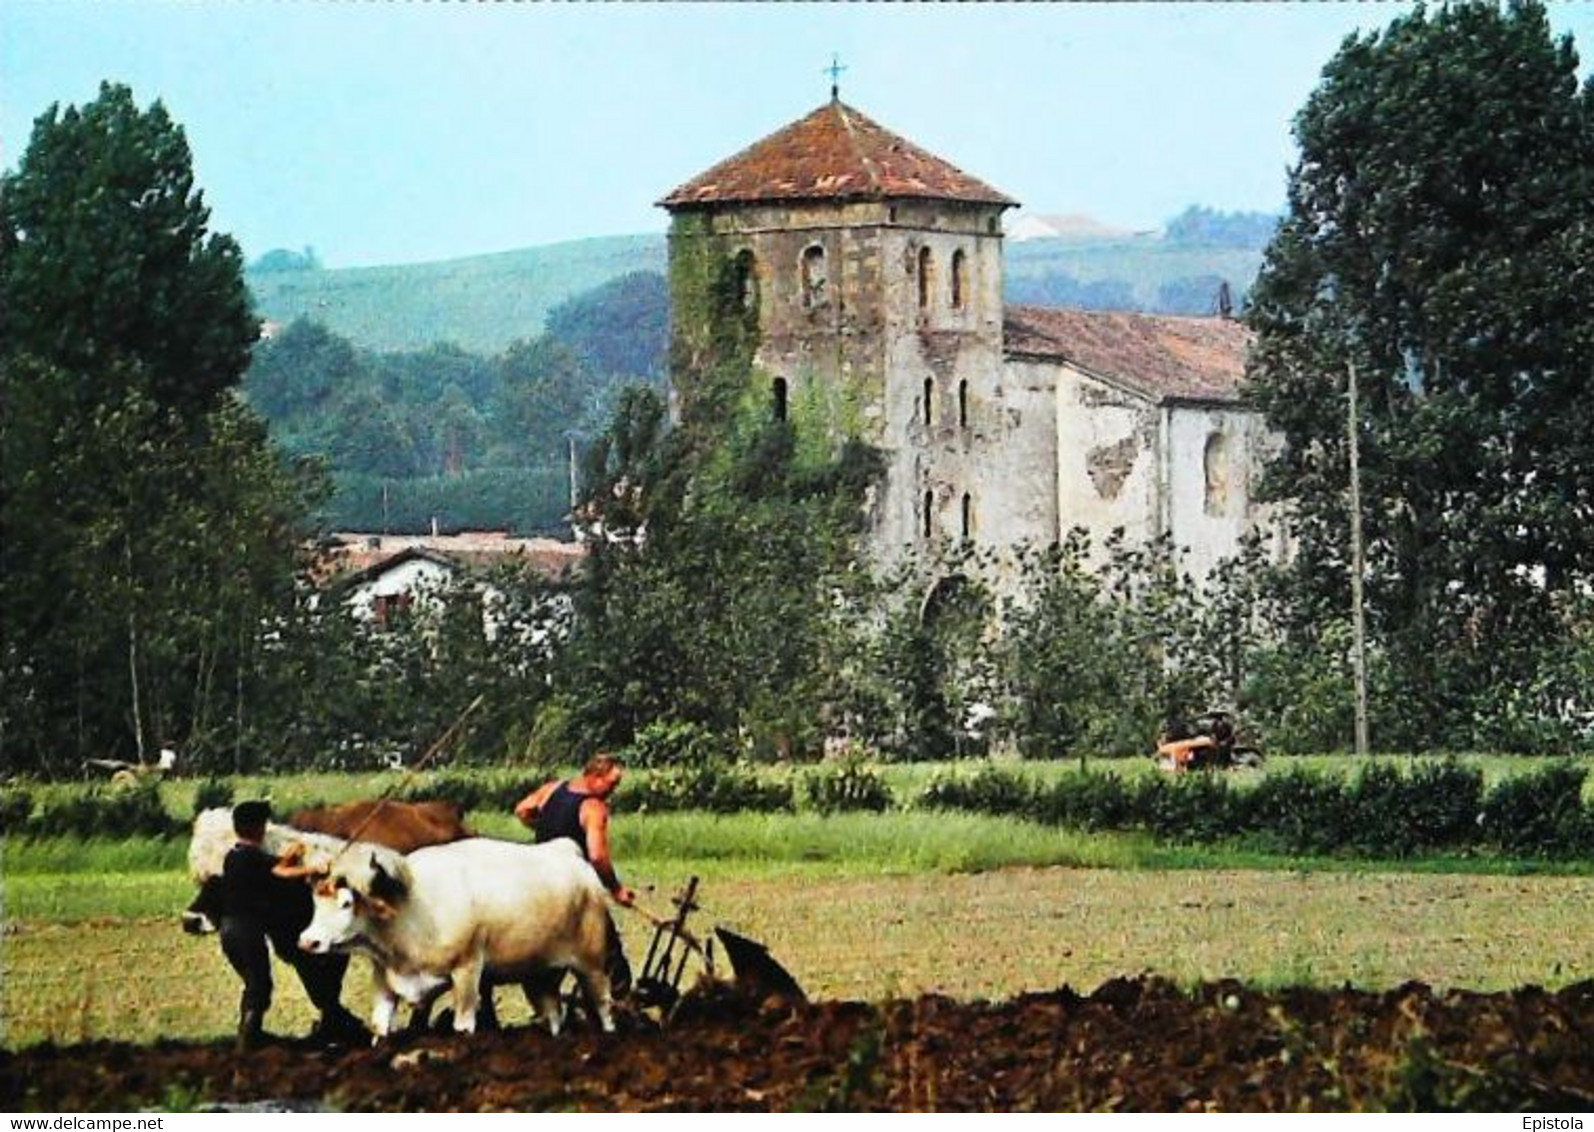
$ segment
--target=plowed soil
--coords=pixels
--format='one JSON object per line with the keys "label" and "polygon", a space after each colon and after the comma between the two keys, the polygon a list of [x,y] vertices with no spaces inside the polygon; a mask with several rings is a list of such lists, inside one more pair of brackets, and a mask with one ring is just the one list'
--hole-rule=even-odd
{"label": "plowed soil", "polygon": [[0,1107],[82,1112],[166,1105],[273,1103],[352,1110],[1015,1110],[1258,1111],[1372,1109],[1594,1111],[1594,982],[1551,993],[1532,988],[1503,993],[1439,992],[1417,983],[1387,992],[1292,990],[1267,995],[1234,983],[1209,984],[1192,993],[1159,979],[1109,981],[1087,997],[1065,988],[995,1004],[929,996],[880,1004],[757,1002],[720,987],[688,996],[665,1029],[645,1017],[627,1017],[617,1035],[601,1036],[579,1025],[558,1040],[532,1027],[467,1037],[428,1035],[330,1052],[283,1040],[242,1059],[226,1043],[140,1045],[97,1043],[0,1053]]}

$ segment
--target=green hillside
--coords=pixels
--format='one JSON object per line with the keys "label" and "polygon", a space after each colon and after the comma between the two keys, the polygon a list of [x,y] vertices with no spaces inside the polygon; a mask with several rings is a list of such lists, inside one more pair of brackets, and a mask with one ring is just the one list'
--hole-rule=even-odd
{"label": "green hillside", "polygon": [[[642,234],[573,241],[497,254],[437,262],[369,268],[250,272],[247,277],[262,317],[285,325],[302,314],[364,348],[384,351],[413,350],[444,340],[478,353],[497,353],[513,340],[541,334],[548,311],[564,301],[632,271],[665,271],[666,249],[664,234]],[[1218,280],[1227,280],[1237,298],[1249,288],[1261,262],[1261,248],[1197,244],[1152,235],[1100,240],[1050,239],[1009,243],[1006,254],[1009,301],[1203,314]]]}
{"label": "green hillside", "polygon": [[247,279],[262,318],[285,324],[300,316],[309,317],[364,348],[388,351],[418,349],[441,340],[479,353],[498,353],[513,339],[538,336],[548,311],[565,300],[631,271],[665,269],[665,242],[662,234],[594,238],[489,255],[418,264],[325,270],[248,272]]}

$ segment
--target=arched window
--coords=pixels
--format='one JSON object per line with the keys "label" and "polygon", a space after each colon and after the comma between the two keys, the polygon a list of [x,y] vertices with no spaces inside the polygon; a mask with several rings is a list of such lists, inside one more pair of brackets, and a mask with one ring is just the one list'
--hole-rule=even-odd
{"label": "arched window", "polygon": [[788,416],[788,385],[786,379],[782,377],[776,377],[773,382],[772,392],[773,396],[773,413],[775,421],[786,421]]}
{"label": "arched window", "polygon": [[962,496],[961,503],[961,537],[965,542],[971,540],[973,528],[973,510],[972,497],[970,493],[965,492]]}
{"label": "arched window", "polygon": [[954,252],[951,263],[950,296],[953,309],[960,310],[964,307],[967,286],[966,273],[966,254],[961,248]]}
{"label": "arched window", "polygon": [[737,295],[743,311],[750,311],[756,308],[758,300],[758,293],[755,256],[751,249],[744,249],[735,256],[734,269]]}
{"label": "arched window", "polygon": [[959,428],[967,429],[969,422],[968,381],[964,379],[959,382],[958,395]]}
{"label": "arched window", "polygon": [[923,496],[922,533],[924,538],[929,540],[933,535],[933,522],[934,492],[926,489]]}
{"label": "arched window", "polygon": [[1207,515],[1221,516],[1227,513],[1229,488],[1229,453],[1226,435],[1221,431],[1213,431],[1207,438],[1204,450],[1204,474],[1205,488],[1204,509]]}
{"label": "arched window", "polygon": [[928,428],[934,425],[934,378],[926,377],[923,384],[923,417],[925,426]]}
{"label": "arched window", "polygon": [[918,254],[918,302],[921,310],[926,310],[930,308],[933,291],[933,256],[929,247],[921,247]]}
{"label": "arched window", "polygon": [[827,300],[826,286],[827,282],[824,249],[818,245],[811,245],[802,253],[801,268],[802,293],[803,305],[810,309],[823,305]]}

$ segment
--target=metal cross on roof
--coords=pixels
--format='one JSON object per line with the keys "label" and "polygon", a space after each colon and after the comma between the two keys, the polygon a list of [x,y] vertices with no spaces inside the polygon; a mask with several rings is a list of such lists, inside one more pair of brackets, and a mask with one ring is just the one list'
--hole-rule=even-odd
{"label": "metal cross on roof", "polygon": [[833,52],[832,59],[830,66],[823,69],[822,73],[828,73],[831,77],[831,95],[833,100],[839,99],[839,76],[849,68],[839,63],[839,54]]}

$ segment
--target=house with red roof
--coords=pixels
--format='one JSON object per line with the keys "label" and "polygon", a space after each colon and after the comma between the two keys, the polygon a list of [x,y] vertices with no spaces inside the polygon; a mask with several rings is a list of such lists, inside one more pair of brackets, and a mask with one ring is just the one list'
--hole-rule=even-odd
{"label": "house with red roof", "polygon": [[[1097,549],[1117,529],[1133,544],[1166,535],[1187,551],[1186,568],[1203,577],[1252,530],[1270,529],[1255,496],[1256,475],[1268,435],[1239,397],[1249,335],[1236,321],[1003,305],[1003,217],[1019,202],[834,98],[680,185],[658,202],[669,214],[674,356],[710,360],[718,342],[751,340],[754,389],[740,391],[800,431],[815,430],[835,442],[863,439],[885,453],[886,474],[867,502],[874,553],[888,564],[914,553],[931,561],[956,543],[1002,552],[1023,544],[1046,545],[1084,527]],[[688,365],[674,374],[676,419],[712,428],[704,416],[724,411],[725,391],[712,388],[713,364]]]}

